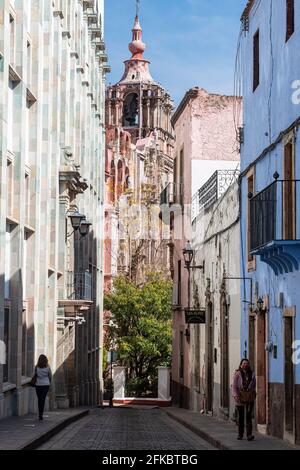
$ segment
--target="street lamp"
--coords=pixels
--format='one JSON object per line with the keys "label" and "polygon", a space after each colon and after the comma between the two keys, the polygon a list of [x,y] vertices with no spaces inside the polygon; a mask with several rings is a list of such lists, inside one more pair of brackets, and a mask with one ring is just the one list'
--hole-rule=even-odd
{"label": "street lamp", "polygon": [[191,269],[202,269],[204,272],[204,265],[197,265],[199,266],[193,265],[192,267],[192,263],[193,261],[195,256],[195,252],[192,247],[190,241],[188,241],[186,246],[183,250],[183,255],[186,269],[188,270],[188,309],[190,309],[190,273]]}
{"label": "street lamp", "polygon": [[79,230],[81,237],[85,237],[89,232],[89,229],[92,224],[86,220],[86,216],[80,213],[79,213],[77,209],[76,211],[70,213],[68,216],[70,219],[73,230],[74,231],[69,234],[67,234],[67,237],[70,237],[75,231]]}
{"label": "street lamp", "polygon": [[190,241],[188,241],[186,246],[183,250],[183,255],[186,268],[189,270],[192,262],[194,258],[194,251],[192,248]]}
{"label": "street lamp", "polygon": [[264,301],[260,296],[257,300],[257,311],[259,314],[263,314],[266,310],[264,306]]}
{"label": "street lamp", "polygon": [[78,230],[82,222],[85,218],[85,216],[77,211],[70,213],[69,216],[69,217],[71,221],[72,227],[74,231]]}
{"label": "street lamp", "polygon": [[88,235],[90,227],[93,224],[89,222],[84,218],[81,222],[79,227],[79,231],[81,236],[84,237],[87,235]]}

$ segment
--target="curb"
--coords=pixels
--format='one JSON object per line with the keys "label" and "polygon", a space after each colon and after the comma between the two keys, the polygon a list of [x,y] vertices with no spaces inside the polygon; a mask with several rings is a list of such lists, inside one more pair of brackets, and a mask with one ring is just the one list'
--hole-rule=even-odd
{"label": "curb", "polygon": [[28,443],[18,448],[18,450],[35,450],[41,445],[51,438],[57,434],[66,427],[74,422],[79,420],[88,415],[90,410],[85,410],[75,415],[71,416],[56,424],[51,428],[43,434],[37,437]]}
{"label": "curb", "polygon": [[179,417],[174,415],[170,412],[169,411],[165,411],[165,412],[169,417],[175,421],[176,421],[191,431],[196,434],[210,444],[220,450],[231,450],[230,447],[229,447],[224,444],[219,440],[211,436],[211,435],[204,431],[187,422]]}

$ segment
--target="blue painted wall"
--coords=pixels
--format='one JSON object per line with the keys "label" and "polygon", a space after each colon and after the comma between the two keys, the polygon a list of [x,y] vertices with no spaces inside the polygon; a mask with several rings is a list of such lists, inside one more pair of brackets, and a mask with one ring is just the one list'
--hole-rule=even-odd
{"label": "blue painted wall", "polygon": [[[244,143],[241,150],[241,167],[243,171],[285,130],[300,116],[300,104],[293,104],[292,98],[295,91],[291,85],[300,78],[300,1],[295,1],[296,31],[286,44],[286,0],[257,0],[249,16],[249,31],[241,35],[241,54],[243,66],[244,127]],[[248,274],[247,265],[247,180],[244,175],[241,184],[241,217],[242,269],[245,277],[252,277],[254,283],[259,282],[259,296],[263,297],[269,295],[270,303],[268,338],[278,345],[278,359],[274,359],[271,353],[269,359],[269,381],[282,383],[284,379],[283,346],[283,312],[278,307],[280,291],[284,293],[285,306],[297,305],[297,313],[295,324],[296,339],[300,340],[300,271],[276,276],[271,268],[257,258],[257,270]],[[255,172],[255,189],[257,193],[274,181],[273,175],[276,170],[282,178],[283,169],[284,145],[282,141],[257,164]],[[253,37],[258,29],[260,30],[260,84],[253,93]],[[248,337],[248,306],[243,302],[242,307],[241,342],[243,355]],[[298,131],[296,143],[296,179],[300,179],[300,136]],[[250,283],[245,280],[245,286],[242,282],[242,297],[244,301],[243,292],[246,288],[246,300],[250,300]],[[298,204],[297,215],[297,238],[300,239],[300,204]],[[300,364],[296,368],[296,383],[300,385]]]}

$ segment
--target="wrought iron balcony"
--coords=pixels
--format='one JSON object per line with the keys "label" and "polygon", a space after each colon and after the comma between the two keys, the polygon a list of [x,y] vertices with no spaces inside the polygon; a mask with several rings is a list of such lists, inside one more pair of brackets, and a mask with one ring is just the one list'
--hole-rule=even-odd
{"label": "wrought iron balcony", "polygon": [[170,204],[183,204],[183,186],[185,185],[181,184],[169,183],[163,191],[162,191],[160,199],[161,201],[161,205]]}
{"label": "wrought iron balcony", "polygon": [[292,272],[299,269],[300,257],[300,219],[297,215],[297,208],[300,202],[300,195],[298,187],[300,180],[277,180],[256,195],[249,195],[250,203],[250,218],[249,222],[250,238],[250,255],[260,255],[261,261],[266,263],[272,268],[276,275]]}
{"label": "wrought iron balcony", "polygon": [[192,219],[194,220],[201,212],[209,209],[227,190],[231,185],[239,176],[241,170],[217,170],[212,176],[197,192],[194,196],[192,202]]}
{"label": "wrought iron balcony", "polygon": [[92,301],[92,275],[88,272],[79,272],[81,273],[67,272],[67,294],[68,300],[77,300]]}

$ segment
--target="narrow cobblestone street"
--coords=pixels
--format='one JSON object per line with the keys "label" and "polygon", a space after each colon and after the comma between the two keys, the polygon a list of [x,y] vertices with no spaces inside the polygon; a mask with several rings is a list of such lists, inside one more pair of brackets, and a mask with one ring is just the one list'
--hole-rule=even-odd
{"label": "narrow cobblestone street", "polygon": [[92,411],[89,416],[69,426],[46,443],[41,446],[38,450],[215,450],[212,446],[179,424],[167,417],[164,412],[158,409],[141,410],[116,408],[112,409],[107,408]]}

